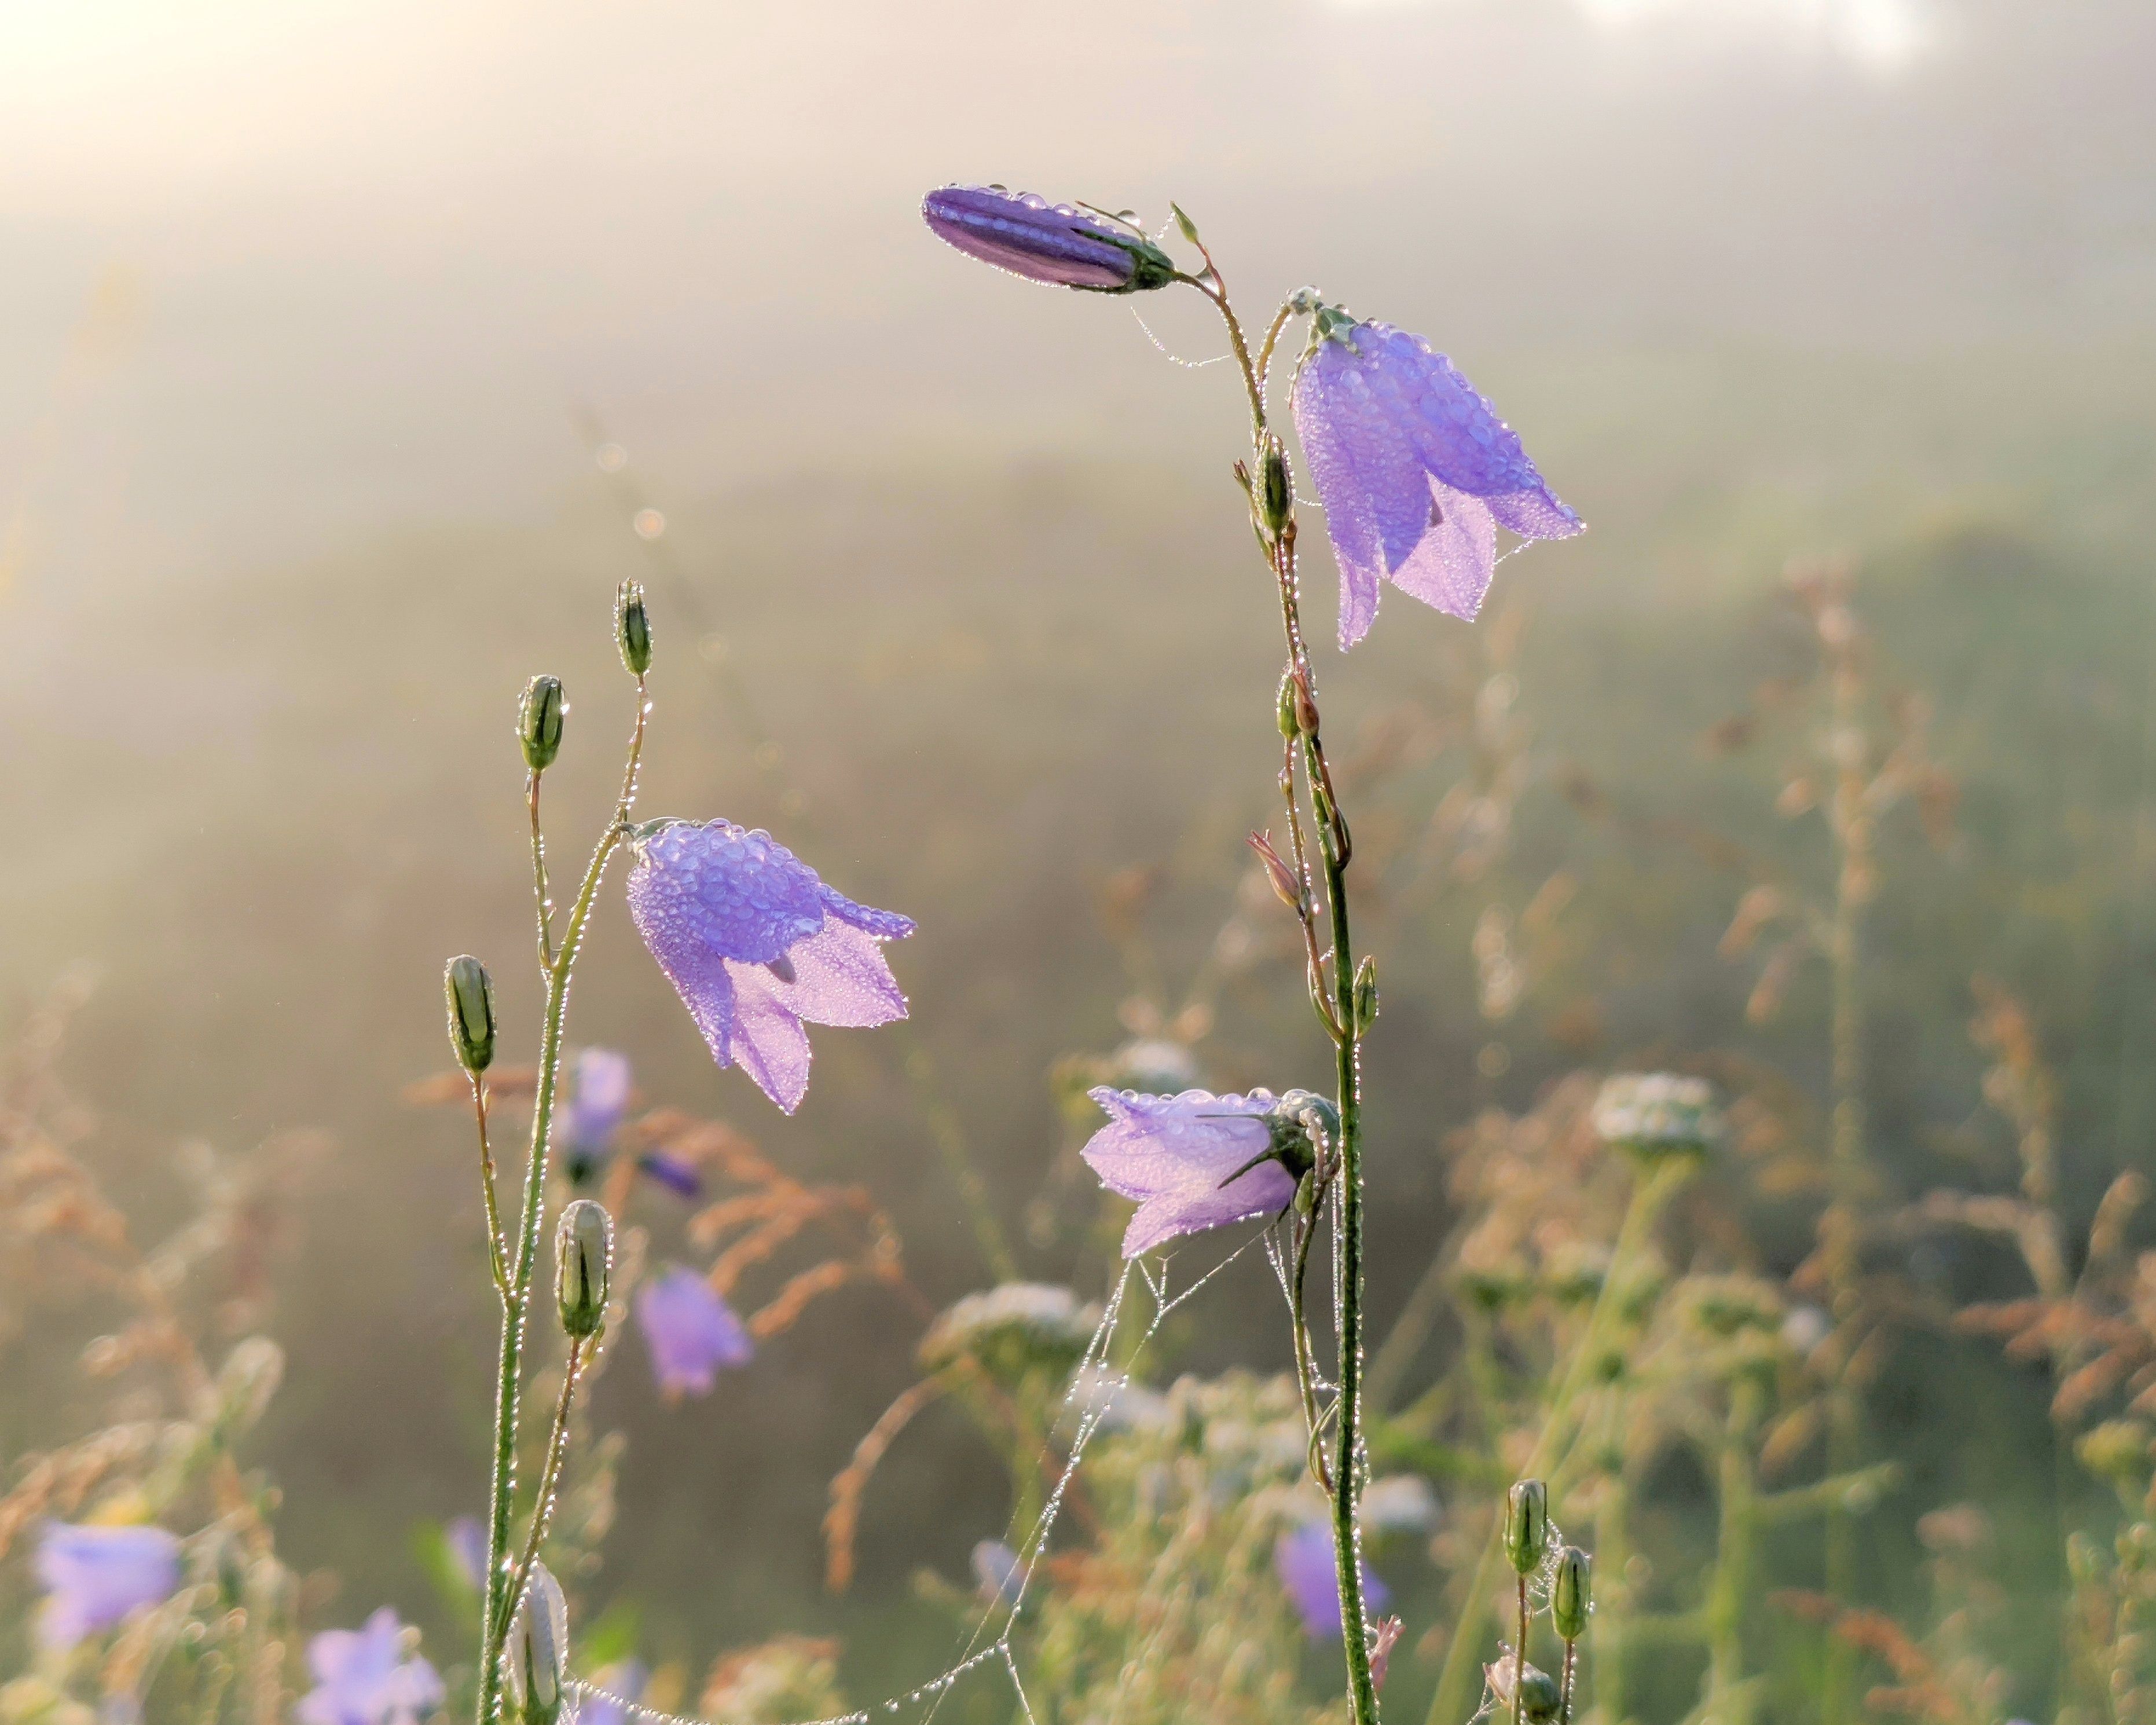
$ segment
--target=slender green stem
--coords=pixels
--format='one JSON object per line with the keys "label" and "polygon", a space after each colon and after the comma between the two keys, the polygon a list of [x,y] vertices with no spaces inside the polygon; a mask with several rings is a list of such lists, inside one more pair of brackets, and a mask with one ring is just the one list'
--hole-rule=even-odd
{"label": "slender green stem", "polygon": [[1524,1697],[1524,1676],[1529,1625],[1527,1579],[1524,1574],[1517,1576],[1517,1640],[1515,1649],[1512,1707],[1512,1725],[1522,1725]]}
{"label": "slender green stem", "polygon": [[[1673,1158],[1659,1162],[1635,1183],[1606,1275],[1586,1324],[1549,1403],[1534,1450],[1518,1477],[1548,1477],[1569,1446],[1573,1406],[1593,1378],[1620,1303],[1617,1292],[1666,1204],[1695,1169],[1690,1158]],[[1429,1717],[1429,1725],[1455,1725],[1472,1710],[1469,1681],[1478,1671],[1474,1629],[1489,1607],[1504,1556],[1499,1528],[1494,1529],[1474,1575],[1445,1658]]]}
{"label": "slender green stem", "polygon": [[643,679],[638,680],[636,715],[621,791],[612,819],[593,852],[559,944],[546,969],[547,996],[530,1144],[516,1252],[501,1336],[496,1390],[494,1456],[490,1491],[487,1581],[483,1609],[477,1725],[495,1725],[499,1717],[502,1688],[501,1654],[507,1615],[504,1601],[513,1599],[507,1558],[514,1504],[522,1352],[544,1210],[544,1190],[570,981],[602,876],[616,849],[628,836],[649,705]]}
{"label": "slender green stem", "polygon": [[552,908],[540,814],[541,773],[533,770],[527,776],[526,793],[535,891],[538,955],[542,971],[551,969],[553,960],[551,916]]}
{"label": "slender green stem", "polygon": [[487,1094],[483,1077],[475,1073],[470,1079],[477,1124],[490,1266],[499,1297],[506,1304],[511,1297],[502,1242],[495,1168],[490,1145],[487,1121]]}
{"label": "slender green stem", "polygon": [[[1298,677],[1312,712],[1301,728],[1306,779],[1315,803],[1332,937],[1331,1010],[1325,1014],[1335,1048],[1339,1137],[1333,1181],[1338,1277],[1338,1382],[1333,1410],[1337,1426],[1331,1484],[1332,1518],[1350,1701],[1355,1725],[1375,1725],[1379,1714],[1371,1661],[1357,1519],[1363,1458],[1362,1450],[1363,1230],[1358,1030],[1353,1009],[1353,963],[1345,874],[1349,857],[1345,824],[1334,804],[1315,718],[1316,691],[1301,631],[1294,555],[1296,529],[1291,515],[1276,533],[1259,526],[1279,594],[1291,672]],[[1196,283],[1218,308],[1226,326],[1250,406],[1254,452],[1262,459],[1266,444],[1265,388],[1222,280],[1208,255],[1211,285]],[[1312,990],[1322,1010],[1325,1005],[1323,968],[1313,959]],[[1284,305],[1266,339],[1267,358],[1291,307]],[[1287,788],[1292,798],[1292,754]]]}
{"label": "slender green stem", "polygon": [[1709,1640],[1709,1665],[1706,1706],[1719,1717],[1738,1703],[1734,1692],[1743,1679],[1744,1629],[1757,1527],[1753,1444],[1758,1422],[1763,1410],[1763,1389],[1757,1377],[1748,1372],[1732,1386],[1730,1406],[1719,1456],[1719,1520],[1717,1554],[1705,1609]]}
{"label": "slender green stem", "polygon": [[567,1450],[568,1420],[583,1359],[584,1337],[571,1337],[562,1388],[554,1409],[538,1492],[525,1544],[504,1597],[506,1615],[495,1625],[497,1638],[506,1638],[530,1578],[550,1522],[562,1465]]}
{"label": "slender green stem", "polygon": [[1559,1725],[1569,1725],[1573,1702],[1576,1665],[1576,1639],[1568,1638],[1564,1644],[1559,1721]]}

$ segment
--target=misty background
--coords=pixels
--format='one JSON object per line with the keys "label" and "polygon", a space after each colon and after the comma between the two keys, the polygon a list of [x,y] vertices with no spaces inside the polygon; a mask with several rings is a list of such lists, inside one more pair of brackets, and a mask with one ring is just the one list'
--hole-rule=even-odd
{"label": "misty background", "polygon": [[[1968,978],[1989,970],[2031,993],[2069,1081],[2069,1177],[2155,1159],[2143,1032],[2156,1030],[2150,535],[2156,524],[2156,13],[2131,0],[1519,0],[1088,7],[100,3],[0,12],[0,988],[13,1016],[78,963],[100,977],[67,1060],[120,1190],[156,1215],[174,1141],[326,1128],[277,1331],[293,1360],[269,1434],[290,1557],[342,1572],[341,1622],[388,1599],[433,1622],[403,1525],[477,1507],[491,1326],[465,1137],[398,1093],[441,1065],[440,961],[471,949],[495,965],[512,1040],[534,1031],[514,694],[538,670],[569,685],[571,744],[547,793],[557,856],[580,854],[603,809],[629,709],[606,623],[617,580],[647,578],[660,644],[644,810],[772,824],[846,892],[922,922],[894,959],[941,1086],[1018,1238],[1063,1140],[1046,1075],[1062,1054],[1113,1047],[1132,977],[1093,910],[1114,870],[1159,865],[1161,962],[1188,971],[1233,899],[1241,832],[1269,814],[1273,622],[1225,470],[1246,439],[1242,403],[1219,350],[1199,302],[1094,300],[996,279],[932,242],[916,207],[933,184],[981,180],[1199,223],[1248,317],[1301,283],[1431,337],[1497,403],[1591,534],[1503,564],[1495,600],[1528,615],[1519,680],[1543,749],[1645,809],[1770,826],[1775,764],[1707,762],[1697,738],[1778,663],[1768,599],[1792,554],[1852,552],[1885,655],[1934,701],[1972,841],[1881,913],[1881,1154],[1929,1154],[1912,1121],[1971,1107]],[[910,1371],[917,1320],[870,1296],[829,1303],[710,1401],[662,1408],[633,1357],[603,1382],[599,1413],[631,1434],[608,1581],[642,1604],[654,1653],[829,1625],[902,1644],[913,1568],[952,1575],[1002,1518],[1001,1488],[957,1422],[923,1421],[879,1481],[851,1601],[818,1593],[824,1484]],[[1438,1147],[1476,1106],[1521,1106],[1583,1050],[1546,1027],[1584,999],[1600,1014],[1594,1059],[1689,1043],[1821,1060],[1816,999],[1767,1032],[1742,1024],[1748,978],[1713,954],[1738,885],[1628,851],[1548,794],[1522,814],[1514,906],[1561,863],[1589,874],[1591,926],[1512,1028],[1478,1017],[1461,911],[1386,927],[1387,1020],[1373,1048],[1375,1298],[1398,1301],[1442,1223]],[[808,1106],[792,1122],[713,1067],[609,893],[577,990],[572,1039],[629,1049],[647,1098],[730,1118],[803,1168],[867,1181],[898,1217],[916,1279],[939,1302],[985,1281],[894,1043],[824,1035]],[[1324,552],[1308,562],[1330,716],[1457,686],[1466,632],[1393,596],[1368,645],[1337,665]],[[1270,1314],[1247,1298],[1182,1339],[1187,1361],[1276,1363]],[[1312,1062],[1292,983],[1237,1009],[1243,1043]],[[1030,1274],[1089,1276],[1082,1205],[1028,1250]],[[21,1401],[0,1412],[11,1453],[36,1425]]]}

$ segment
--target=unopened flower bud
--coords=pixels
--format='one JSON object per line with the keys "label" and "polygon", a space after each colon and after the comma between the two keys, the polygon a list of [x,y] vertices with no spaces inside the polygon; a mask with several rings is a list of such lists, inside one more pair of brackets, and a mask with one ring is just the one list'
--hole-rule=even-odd
{"label": "unopened flower bud", "polygon": [[562,1213],[556,1237],[557,1307],[563,1329],[571,1338],[583,1339],[597,1335],[603,1327],[608,1292],[613,1237],[612,1219],[603,1205],[590,1199],[578,1199],[567,1205]]}
{"label": "unopened flower bud", "polygon": [[1373,956],[1366,955],[1355,972],[1353,997],[1355,1032],[1358,1035],[1367,1032],[1377,1018],[1379,1003]]}
{"label": "unopened flower bud", "polygon": [[1320,717],[1306,675],[1299,669],[1291,673],[1294,715],[1299,732],[1305,737],[1315,737],[1319,731]]}
{"label": "unopened flower bud", "polygon": [[1558,1718],[1563,1703],[1561,1686],[1554,1677],[1529,1663],[1522,1672],[1516,1671],[1515,1660],[1509,1653],[1484,1667],[1486,1680],[1500,1708],[1508,1716],[1513,1707],[1517,1676],[1519,1718],[1533,1725],[1544,1725]]}
{"label": "unopened flower bud", "polygon": [[1539,1568],[1548,1537],[1548,1495],[1545,1483],[1539,1480],[1525,1480],[1512,1485],[1508,1493],[1505,1527],[1505,1548],[1516,1573],[1524,1577]]}
{"label": "unopened flower bud", "polygon": [[1277,434],[1269,435],[1264,452],[1258,500],[1264,524],[1270,536],[1277,536],[1286,526],[1292,511],[1293,489],[1284,446]]}
{"label": "unopened flower bud", "polygon": [[1576,1640],[1586,1631],[1590,1609],[1592,1558],[1578,1548],[1567,1546],[1560,1554],[1552,1594],[1552,1621],[1558,1635],[1568,1642]]}
{"label": "unopened flower bud", "polygon": [[1270,1155],[1299,1179],[1316,1166],[1320,1157],[1339,1142],[1340,1121],[1337,1109],[1329,1099],[1299,1087],[1285,1092],[1265,1117],[1270,1134]]}
{"label": "unopened flower bud", "polygon": [[557,678],[543,675],[532,678],[521,697],[518,718],[518,735],[527,768],[534,773],[543,772],[556,759],[561,747],[566,707],[562,685]]}
{"label": "unopened flower bud", "polygon": [[466,1071],[475,1076],[487,1069],[493,1058],[496,1030],[491,983],[486,968],[475,957],[467,955],[454,958],[446,968],[444,981],[449,1034],[458,1060]]}
{"label": "unopened flower bud", "polygon": [[567,1635],[566,1603],[557,1583],[544,1564],[535,1560],[525,1593],[511,1629],[507,1654],[510,1697],[518,1725],[555,1725],[562,1710]]}
{"label": "unopened flower bud", "polygon": [[1171,202],[1170,207],[1174,220],[1185,239],[1194,245],[1203,246],[1198,228],[1191,218],[1177,203]]}
{"label": "unopened flower bud", "polygon": [[1281,857],[1266,834],[1253,832],[1246,840],[1260,861],[1273,891],[1283,904],[1300,917],[1307,915],[1310,907],[1304,884],[1295,870]]}
{"label": "unopened flower bud", "polygon": [[617,597],[617,639],[623,661],[630,673],[641,680],[650,666],[652,654],[650,630],[644,591],[639,583],[625,579],[619,587]]}
{"label": "unopened flower bud", "polygon": [[1283,675],[1278,694],[1278,726],[1283,739],[1291,741],[1300,734],[1296,696],[1296,681],[1293,670]]}

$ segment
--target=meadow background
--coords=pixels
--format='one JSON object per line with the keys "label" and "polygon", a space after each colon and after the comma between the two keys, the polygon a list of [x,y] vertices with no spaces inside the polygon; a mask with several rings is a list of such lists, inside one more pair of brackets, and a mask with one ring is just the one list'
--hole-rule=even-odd
{"label": "meadow background", "polygon": [[[930,1066],[1029,1275],[1100,1279],[1099,1204],[1053,1174],[1067,1147],[1050,1070],[1125,1038],[1119,1009],[1181,987],[1234,905],[1243,832],[1270,813],[1273,619],[1225,469],[1244,440],[1228,372],[1171,367],[1126,305],[989,280],[934,244],[916,207],[951,178],[1189,212],[1250,304],[1309,280],[1358,311],[1424,331],[1527,437],[1589,536],[1502,564],[1479,635],[1394,597],[1345,670],[1328,670],[1330,559],[1310,560],[1330,721],[1458,713],[1489,672],[1491,630],[1531,743],[1509,845],[1488,872],[1373,922],[1386,1016],[1370,1047],[1373,1301],[1381,1322],[1447,1226],[1445,1146],[1478,1109],[1523,1107],[1583,1061],[1603,1067],[1721,1050],[1777,1062],[1816,1093],[1825,1082],[1825,989],[1815,971],[1765,1025],[1743,1012],[1755,973],[1717,952],[1748,881],[1702,834],[1822,879],[1817,832],[1776,819],[1788,741],[1714,729],[1802,669],[1781,588],[1793,556],[1854,557],[1884,680],[1929,697],[1934,748],[1960,787],[1958,837],[1930,849],[1906,834],[1872,915],[1867,1066],[1876,1156],[1903,1189],[1956,1178],[1999,1147],[1968,1122],[1984,1057],[1969,1044],[1972,978],[2024,999],[2060,1076],[2064,1209],[2082,1219],[2120,1167],[2156,1168],[2156,15],[2133,2],[2000,0],[611,8],[120,3],[18,10],[0,18],[0,1004],[14,1018],[86,966],[64,1070],[96,1113],[91,1156],[149,1232],[180,1203],[172,1148],[319,1127],[272,1327],[291,1358],[255,1451],[281,1483],[288,1561],[343,1579],[325,1621],[384,1601],[460,1634],[430,1589],[408,1530],[480,1507],[492,1330],[469,1147],[455,1114],[414,1110],[401,1093],[444,1065],[439,967],[447,953],[488,957],[513,1046],[531,1040],[515,690],[551,670],[572,701],[569,747],[547,793],[567,847],[600,816],[628,700],[605,629],[613,584],[649,583],[660,660],[646,810],[767,824],[833,880],[920,921],[893,962],[914,1004],[904,1036],[824,1035],[808,1105],[780,1121],[737,1073],[721,1074],[608,895],[576,993],[573,1040],[631,1052],[648,1098],[736,1121],[788,1166],[867,1183],[891,1210],[915,1280],[938,1305],[988,1281],[906,1063]],[[919,1320],[869,1291],[827,1301],[716,1396],[663,1405],[637,1349],[601,1383],[599,1420],[626,1430],[603,1594],[635,1602],[647,1657],[707,1657],[784,1629],[846,1636],[860,1695],[942,1663],[943,1623],[911,1585],[925,1567],[960,1582],[1007,1489],[957,1417],[930,1414],[886,1465],[863,1528],[862,1574],[843,1599],[827,1596],[817,1532],[827,1481],[913,1375]],[[1970,1342],[1913,1348],[1893,1383],[1904,1516],[1974,1494],[2025,1555],[2010,1584],[2033,1603],[2058,1589],[2046,1384]],[[1292,984],[1229,990],[1220,1006],[1228,1075],[1279,1087],[1323,1070]],[[92,1404],[70,1372],[81,1337],[33,1331],[10,1344],[0,1456],[46,1441]],[[1286,1360],[1254,1257],[1173,1331],[1175,1364]],[[1492,1018],[1471,950],[1490,906],[1516,921],[1562,870],[1573,883],[1515,1007]],[[1466,752],[1456,726],[1387,787],[1387,817],[1412,826],[1436,807]],[[1219,350],[1196,301],[1142,306],[1158,343],[1188,359]],[[1909,1272],[1963,1296],[2010,1276],[1933,1249]]]}

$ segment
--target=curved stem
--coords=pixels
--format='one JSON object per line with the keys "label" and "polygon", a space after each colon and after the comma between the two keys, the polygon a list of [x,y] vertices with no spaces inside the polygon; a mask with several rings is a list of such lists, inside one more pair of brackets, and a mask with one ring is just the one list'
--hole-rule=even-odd
{"label": "curved stem", "polygon": [[506,1303],[511,1298],[501,1235],[495,1167],[490,1147],[487,1122],[487,1095],[483,1078],[475,1073],[471,1078],[480,1148],[490,1259],[493,1278],[500,1298]]}

